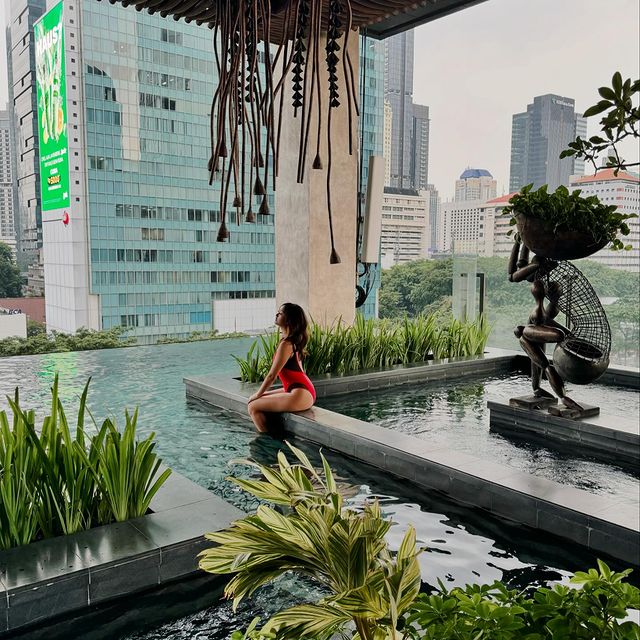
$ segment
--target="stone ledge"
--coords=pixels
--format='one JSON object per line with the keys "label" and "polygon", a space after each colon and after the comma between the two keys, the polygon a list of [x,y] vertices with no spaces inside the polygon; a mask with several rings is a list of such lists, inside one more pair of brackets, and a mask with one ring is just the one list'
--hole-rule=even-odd
{"label": "stone ledge", "polygon": [[[522,472],[444,447],[431,447],[425,441],[314,406],[307,412],[284,415],[285,427],[288,433],[330,448],[385,470],[398,477],[410,480],[420,487],[437,490],[462,503],[483,508],[497,516],[553,533],[562,538],[632,564],[640,563],[640,523],[635,522],[630,514],[638,514],[640,507],[639,501],[623,502],[614,497],[596,495]],[[246,416],[246,400],[256,387],[228,378],[205,377],[185,378],[187,395]],[[620,508],[624,511],[624,517],[619,517]]]}
{"label": "stone ledge", "polygon": [[107,525],[70,535],[47,539],[0,552],[0,636],[37,624],[45,623],[54,618],[120,597],[140,592],[178,578],[198,574],[196,554],[208,545],[203,533],[226,528],[232,521],[244,517],[244,513],[174,471],[151,502],[151,514],[125,522]]}
{"label": "stone ledge", "polygon": [[600,460],[637,468],[640,463],[640,425],[623,417],[602,414],[596,417],[574,420],[552,415],[544,410],[527,410],[512,406],[505,401],[491,401],[487,402],[490,413],[490,429],[522,438],[526,435],[528,439],[532,435],[547,445],[580,452]]}

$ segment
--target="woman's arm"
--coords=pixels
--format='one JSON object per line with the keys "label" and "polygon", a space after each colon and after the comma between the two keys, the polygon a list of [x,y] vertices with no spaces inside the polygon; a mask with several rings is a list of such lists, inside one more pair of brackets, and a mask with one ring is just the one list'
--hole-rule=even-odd
{"label": "woman's arm", "polygon": [[249,402],[257,399],[263,396],[266,392],[273,384],[282,368],[291,356],[293,352],[293,347],[289,341],[281,340],[275,353],[272,365],[267,375],[261,385],[258,391],[249,398]]}

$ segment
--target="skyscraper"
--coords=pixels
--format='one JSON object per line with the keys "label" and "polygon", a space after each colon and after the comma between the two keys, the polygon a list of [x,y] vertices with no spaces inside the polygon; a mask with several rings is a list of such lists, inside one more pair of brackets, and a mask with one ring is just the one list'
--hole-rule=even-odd
{"label": "skyscraper", "polygon": [[425,189],[428,183],[429,139],[429,106],[413,104],[414,31],[410,30],[385,40],[385,103],[389,105],[388,110],[391,123],[391,133],[388,155],[388,175],[385,184],[392,187],[418,190]]}
{"label": "skyscraper", "polygon": [[8,111],[4,110],[0,112],[0,242],[9,245],[15,256],[16,245],[14,225],[14,180],[12,164],[12,141],[10,116]]}
{"label": "skyscraper", "polygon": [[[369,170],[369,158],[373,155],[383,155],[384,145],[385,113],[384,90],[384,45],[379,41],[363,36],[360,39],[360,90],[361,112],[360,124],[361,128],[362,164],[360,191],[366,198]],[[365,318],[377,317],[377,297],[380,284],[379,265],[372,265],[368,275],[360,279],[359,283],[369,292],[366,300],[359,310]]]}
{"label": "skyscraper", "polygon": [[411,174],[414,188],[418,190],[426,189],[428,184],[429,139],[430,128],[429,107],[413,103],[412,151],[412,159]]}
{"label": "skyscraper", "polygon": [[391,107],[392,123],[390,186],[398,188],[413,188],[413,181],[411,172],[413,163],[412,152],[413,106],[412,96],[413,92],[414,40],[414,32],[410,30],[384,40],[385,52],[385,71],[384,75],[385,91],[385,99]]}
{"label": "skyscraper", "polygon": [[551,191],[562,185],[568,186],[570,175],[581,175],[584,170],[584,162],[573,158],[559,159],[560,154],[577,135],[586,136],[586,120],[579,114],[575,114],[575,104],[573,99],[551,94],[534,97],[533,103],[528,105],[526,112],[513,115],[512,121],[511,167],[510,178],[510,191],[517,191],[526,184],[533,183],[535,189],[546,183]]}
{"label": "skyscraper", "polygon": [[[55,132],[66,133],[67,141],[61,150],[68,160],[68,203],[49,207],[44,203],[56,193],[43,193],[43,238],[48,328],[72,332],[82,326],[98,329],[123,326],[141,342],[152,342],[162,335],[183,336],[193,331],[258,329],[272,324],[275,311],[275,264],[273,215],[257,215],[255,224],[237,224],[236,211],[230,208],[227,224],[230,234],[229,242],[216,242],[220,219],[218,179],[208,186],[209,110],[215,84],[213,41],[207,29],[92,0],[65,1],[62,11],[63,34],[66,95],[54,124]],[[268,192],[269,204],[273,213],[273,193]],[[42,163],[51,155],[42,151]],[[62,167],[57,175],[66,180]],[[52,42],[45,32],[43,42]]]}
{"label": "skyscraper", "polygon": [[9,110],[13,131],[13,139],[15,146],[15,177],[16,193],[14,197],[18,264],[24,269],[38,260],[38,253],[42,246],[42,222],[40,202],[40,186],[34,42],[34,23],[44,14],[46,0],[9,0],[7,13],[9,21],[6,31],[9,102]]}

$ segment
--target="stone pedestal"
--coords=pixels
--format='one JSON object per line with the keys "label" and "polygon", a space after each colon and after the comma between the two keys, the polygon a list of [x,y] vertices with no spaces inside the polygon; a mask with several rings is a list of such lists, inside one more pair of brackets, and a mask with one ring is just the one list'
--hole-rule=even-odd
{"label": "stone pedestal", "polygon": [[510,406],[529,410],[543,409],[557,405],[557,398],[542,397],[538,397],[534,395],[530,395],[528,396],[524,396],[512,398],[508,401]]}
{"label": "stone pedestal", "polygon": [[[332,110],[331,122],[332,136],[332,178],[331,182],[335,247],[341,259],[340,264],[329,264],[331,252],[326,188],[327,170],[327,98],[326,89],[328,82],[327,69],[321,69],[322,107],[321,122],[322,130],[321,157],[323,169],[312,169],[315,154],[318,119],[316,113],[312,113],[304,183],[297,184],[297,167],[299,151],[301,113],[294,119],[290,96],[290,77],[288,77],[279,153],[279,173],[276,185],[275,237],[276,259],[275,279],[277,305],[290,301],[301,305],[313,320],[324,325],[329,325],[339,319],[350,325],[354,320],[355,313],[358,146],[357,118],[353,114],[353,156],[348,153],[348,118],[347,95],[341,63],[338,70],[341,107]],[[348,44],[357,84],[359,53],[357,32],[351,31]]]}
{"label": "stone pedestal", "polygon": [[579,409],[570,408],[560,404],[554,406],[550,406],[548,410],[551,415],[577,420],[597,416],[600,414],[600,408],[598,407],[581,403],[581,408]]}

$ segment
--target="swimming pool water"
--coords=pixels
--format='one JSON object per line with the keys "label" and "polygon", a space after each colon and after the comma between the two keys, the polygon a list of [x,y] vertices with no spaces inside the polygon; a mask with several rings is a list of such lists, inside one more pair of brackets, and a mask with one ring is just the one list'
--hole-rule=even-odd
{"label": "swimming pool water", "polygon": [[[637,500],[638,490],[638,473],[589,458],[560,452],[529,442],[518,440],[490,431],[487,399],[507,400],[511,397],[525,395],[530,391],[529,377],[519,374],[496,376],[407,386],[320,399],[319,404],[328,409],[429,441],[436,446],[445,446],[571,486],[600,494],[609,494]],[[637,391],[620,387],[595,385],[588,387],[570,389],[570,395],[578,400],[587,398],[590,404],[598,404],[605,413],[638,420],[640,397]]]}
{"label": "swimming pool water", "polygon": [[[87,377],[93,376],[88,403],[97,420],[112,414],[121,425],[124,408],[139,406],[139,435],[155,431],[160,455],[175,470],[248,512],[255,507],[255,501],[225,479],[233,470],[227,462],[234,459],[250,457],[270,465],[283,444],[267,436],[257,435],[247,419],[186,399],[182,376],[210,374],[234,375],[237,369],[231,354],[245,355],[251,338],[218,341],[9,358],[0,358],[0,408],[5,408],[4,396],[19,385],[23,407],[36,409],[39,420],[43,418],[49,402],[49,389],[56,371],[60,374],[60,393],[67,406],[75,406]],[[594,556],[581,549],[563,548],[558,541],[488,517],[485,513],[457,505],[388,476],[368,466],[327,451],[327,456],[352,504],[376,497],[395,524],[389,534],[390,545],[396,549],[409,523],[415,526],[419,543],[427,549],[421,558],[422,580],[434,586],[438,578],[452,586],[470,582],[488,582],[500,578],[518,587],[567,578],[568,572],[596,565]],[[264,615],[299,601],[313,600],[319,593],[313,584],[288,576],[274,586],[262,590],[234,616],[228,603],[217,603],[202,611],[196,611],[145,633],[131,632],[125,640],[218,640],[247,625],[254,615]],[[358,395],[336,401],[345,413],[353,411],[384,419],[384,408],[405,408],[408,415],[421,416],[427,412],[419,397],[404,389],[396,389],[369,409],[370,400]],[[469,390],[452,391],[430,404],[432,410],[462,419],[482,411],[482,385],[478,382]],[[297,441],[314,462],[318,462],[317,446]],[[234,471],[245,476],[256,472],[241,465]],[[110,640],[123,636],[109,635]]]}

